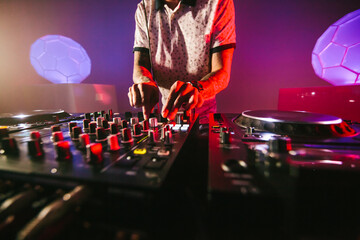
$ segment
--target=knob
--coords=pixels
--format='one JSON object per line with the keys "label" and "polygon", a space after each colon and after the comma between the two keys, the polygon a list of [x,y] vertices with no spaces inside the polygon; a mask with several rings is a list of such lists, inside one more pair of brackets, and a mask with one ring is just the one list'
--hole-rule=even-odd
{"label": "knob", "polygon": [[108,112],[109,117],[108,121],[111,121],[113,118],[114,114],[112,109],[109,109]]}
{"label": "knob", "polygon": [[71,137],[72,135],[72,140],[76,140],[75,141],[79,140],[79,135],[82,134],[82,128],[78,126],[74,126],[72,129],[72,133]]}
{"label": "knob", "polygon": [[125,112],[125,120],[129,121],[132,116],[132,113],[130,112]]}
{"label": "knob", "polygon": [[79,139],[79,148],[84,149],[85,149],[88,144],[90,144],[90,138],[89,134],[80,134]]}
{"label": "knob", "polygon": [[154,128],[158,127],[157,118],[155,117],[153,117],[149,119],[150,128]]}
{"label": "knob", "polygon": [[88,131],[89,130],[89,126],[90,120],[88,119],[83,119],[83,127],[84,131]]}
{"label": "knob", "polygon": [[72,153],[71,155],[70,145],[69,141],[60,141],[55,143],[55,146],[57,157],[56,157],[58,161],[61,161],[68,160],[72,159]]}
{"label": "knob", "polygon": [[110,118],[110,116],[107,112],[104,116],[104,119],[108,121],[112,120]]}
{"label": "knob", "polygon": [[100,127],[102,127],[102,121],[105,119],[102,117],[98,117],[96,121],[97,122],[97,126]]}
{"label": "knob", "polygon": [[149,120],[144,120],[142,123],[142,130],[143,132],[147,132],[149,129]]}
{"label": "knob", "polygon": [[89,125],[89,134],[91,135],[95,135],[96,134],[96,130],[97,126],[96,122],[91,122]]}
{"label": "knob", "polygon": [[30,133],[30,137],[32,140],[41,141],[41,136],[39,131],[33,131]]}
{"label": "knob", "polygon": [[120,150],[119,140],[117,136],[115,135],[110,135],[110,137],[109,135],[107,139],[108,141],[109,151],[116,151]]}
{"label": "knob", "polygon": [[269,148],[269,152],[276,153],[287,153],[292,149],[291,144],[291,139],[287,137],[274,137],[270,139],[268,143]]}
{"label": "knob", "polygon": [[169,126],[168,124],[164,126],[161,130],[161,139],[164,140],[165,138],[165,132],[170,130],[170,124]]}
{"label": "knob", "polygon": [[120,126],[121,124],[121,118],[119,117],[115,117],[113,120],[113,122]]}
{"label": "knob", "polygon": [[118,124],[114,123],[110,123],[110,130],[111,134],[115,135],[119,134]]}
{"label": "knob", "polygon": [[122,142],[124,143],[128,143],[133,141],[131,133],[131,129],[127,128],[123,128],[125,129],[122,129]]}
{"label": "knob", "polygon": [[89,122],[91,121],[91,113],[85,113],[84,118],[90,121]]}
{"label": "knob", "polygon": [[105,129],[109,129],[109,125],[108,120],[104,119],[102,121],[102,127]]}
{"label": "knob", "polygon": [[91,143],[86,146],[86,154],[87,162],[93,164],[99,164],[103,162],[103,155],[102,144],[100,143]]}
{"label": "knob", "polygon": [[51,132],[56,132],[61,131],[61,126],[59,125],[54,125],[52,126],[51,127]]}
{"label": "knob", "polygon": [[167,130],[166,132],[165,130],[164,143],[167,145],[171,145],[173,143],[172,140],[172,134],[171,130]]}
{"label": "knob", "polygon": [[154,144],[156,141],[156,135],[154,130],[149,130],[148,135],[149,140],[147,141],[151,144]]}
{"label": "knob", "polygon": [[139,123],[139,121],[138,117],[132,117],[130,120],[130,121],[131,126],[135,126],[134,125]]}
{"label": "knob", "polygon": [[220,133],[220,143],[225,144],[230,144],[231,140],[231,135],[229,130],[225,128],[225,131],[222,127]]}
{"label": "knob", "polygon": [[56,131],[58,132],[53,132],[52,135],[51,139],[53,142],[57,142],[62,141],[64,140],[63,133],[60,131]]}
{"label": "knob", "polygon": [[136,137],[140,137],[142,134],[141,125],[137,123],[133,125],[133,136]]}
{"label": "knob", "polygon": [[2,142],[2,149],[6,155],[16,155],[20,152],[19,151],[15,138],[7,137],[5,138],[3,138],[1,142]]}
{"label": "knob", "polygon": [[76,122],[69,122],[68,125],[69,133],[72,133],[72,128],[78,125],[77,124]]}
{"label": "knob", "polygon": [[143,121],[144,120],[144,116],[142,111],[138,112],[137,114],[139,121]]}
{"label": "knob", "polygon": [[93,121],[96,121],[99,116],[99,113],[97,112],[93,112]]}
{"label": "knob", "polygon": [[122,120],[121,125],[122,128],[127,128],[128,126],[128,122],[126,120]]}
{"label": "knob", "polygon": [[44,156],[44,154],[41,142],[38,140],[32,140],[28,142],[28,152],[30,156],[38,158]]}
{"label": "knob", "polygon": [[96,127],[96,140],[97,142],[101,141],[101,142],[106,140],[107,136],[106,130],[102,127],[98,127],[97,129]]}

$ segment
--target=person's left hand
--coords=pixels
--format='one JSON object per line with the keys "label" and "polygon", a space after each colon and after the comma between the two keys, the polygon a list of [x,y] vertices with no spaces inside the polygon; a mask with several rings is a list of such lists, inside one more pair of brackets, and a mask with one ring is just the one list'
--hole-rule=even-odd
{"label": "person's left hand", "polygon": [[195,108],[201,107],[204,101],[202,97],[197,88],[193,87],[190,83],[179,81],[177,81],[171,86],[169,96],[165,104],[162,109],[162,116],[171,120],[175,119],[176,114],[181,106],[185,111],[189,111]]}

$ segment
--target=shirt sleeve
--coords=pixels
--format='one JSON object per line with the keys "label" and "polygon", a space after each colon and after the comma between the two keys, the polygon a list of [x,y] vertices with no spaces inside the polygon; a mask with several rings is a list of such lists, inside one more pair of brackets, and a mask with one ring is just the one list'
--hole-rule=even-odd
{"label": "shirt sleeve", "polygon": [[148,51],[149,47],[146,24],[144,9],[143,4],[139,3],[137,7],[137,9],[135,13],[135,27],[134,46],[133,51]]}
{"label": "shirt sleeve", "polygon": [[235,21],[235,13],[233,0],[219,0],[216,13],[215,14],[212,33],[212,41],[211,52],[216,52],[224,50],[230,48],[235,48],[236,44]]}

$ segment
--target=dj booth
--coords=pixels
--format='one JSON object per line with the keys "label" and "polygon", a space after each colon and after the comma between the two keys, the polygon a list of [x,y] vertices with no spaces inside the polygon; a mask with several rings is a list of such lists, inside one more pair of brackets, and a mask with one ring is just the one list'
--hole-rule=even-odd
{"label": "dj booth", "polygon": [[111,110],[79,114],[71,114],[61,110],[29,112],[26,116],[9,115],[0,117],[0,138],[1,142],[0,163],[0,239],[190,239],[359,239],[360,163],[360,124],[331,115],[316,113],[292,111],[257,110],[231,114],[220,113],[210,114],[209,125],[200,125],[196,116],[178,113],[174,122],[168,122],[155,112],[149,120],[144,121],[142,113],[115,113]]}

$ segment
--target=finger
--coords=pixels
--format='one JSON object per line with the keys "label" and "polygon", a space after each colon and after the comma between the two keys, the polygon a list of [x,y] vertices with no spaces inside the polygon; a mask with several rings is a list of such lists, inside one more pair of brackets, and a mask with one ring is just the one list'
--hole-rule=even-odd
{"label": "finger", "polygon": [[134,84],[132,87],[132,94],[134,107],[138,107],[137,108],[142,106],[141,97],[141,96],[138,86],[139,86],[138,84]]}
{"label": "finger", "polygon": [[197,102],[196,108],[200,108],[203,104],[204,103],[204,99],[200,93],[199,92],[198,99],[198,104]]}
{"label": "finger", "polygon": [[150,98],[149,94],[146,94],[145,91],[143,84],[139,84],[138,88],[139,88],[140,97],[142,104],[142,111],[144,115],[145,120],[149,119],[152,109]]}
{"label": "finger", "polygon": [[179,95],[179,91],[184,84],[183,82],[177,81],[172,86],[170,90],[170,92],[166,102],[163,107],[162,112],[163,117],[166,118],[168,117],[170,111],[173,107],[174,102],[178,96]]}
{"label": "finger", "polygon": [[132,96],[131,90],[132,91],[131,89],[133,88],[129,87],[128,95],[129,101],[131,107],[134,107]]}
{"label": "finger", "polygon": [[195,90],[194,95],[192,95],[189,99],[188,103],[184,105],[184,109],[185,111],[189,111],[197,106],[198,102],[199,102],[198,97],[199,99],[199,94],[197,90],[196,92]]}

